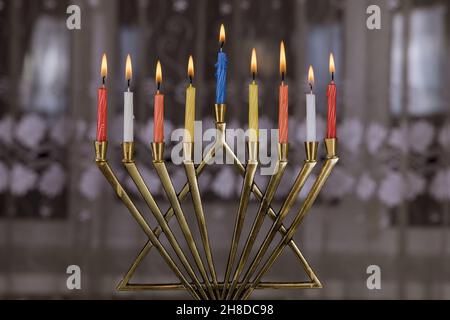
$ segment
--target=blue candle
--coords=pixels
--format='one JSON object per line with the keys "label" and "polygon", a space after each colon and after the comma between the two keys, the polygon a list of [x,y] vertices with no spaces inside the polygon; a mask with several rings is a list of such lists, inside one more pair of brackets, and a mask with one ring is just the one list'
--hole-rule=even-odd
{"label": "blue candle", "polygon": [[227,61],[227,57],[225,53],[221,51],[218,54],[218,60],[215,66],[216,67],[216,71],[215,75],[216,79],[216,104],[224,104],[226,99],[226,77]]}

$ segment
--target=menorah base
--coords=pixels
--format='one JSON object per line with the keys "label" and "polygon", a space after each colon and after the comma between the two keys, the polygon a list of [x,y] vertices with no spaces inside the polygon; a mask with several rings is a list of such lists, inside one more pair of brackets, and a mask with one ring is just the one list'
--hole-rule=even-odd
{"label": "menorah base", "polygon": [[[117,291],[181,291],[186,290],[183,284],[173,284],[169,283],[155,284],[142,284],[136,283],[117,287]],[[319,283],[303,282],[262,282],[257,285],[256,289],[307,289],[322,288],[322,285]],[[217,288],[221,291],[224,287],[224,282],[219,282]]]}

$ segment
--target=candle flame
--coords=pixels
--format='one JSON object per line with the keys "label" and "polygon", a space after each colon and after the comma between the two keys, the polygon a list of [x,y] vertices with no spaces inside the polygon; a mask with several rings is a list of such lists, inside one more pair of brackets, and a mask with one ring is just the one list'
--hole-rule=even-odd
{"label": "candle flame", "polygon": [[311,88],[314,86],[314,71],[312,66],[309,66],[308,75],[308,82]]}
{"label": "candle flame", "polygon": [[101,67],[101,76],[103,77],[107,77],[107,59],[106,54],[103,54],[102,58]]}
{"label": "candle flame", "polygon": [[285,48],[284,41],[281,41],[280,46],[280,73],[282,76],[286,74],[286,63]]}
{"label": "candle flame", "polygon": [[132,76],[132,66],[131,57],[128,53],[126,60],[125,76],[126,80],[131,80]]}
{"label": "candle flame", "polygon": [[156,69],[156,73],[155,80],[156,78],[156,83],[159,84],[162,82],[162,73],[161,64],[159,60],[157,62]]}
{"label": "candle flame", "polygon": [[189,56],[188,67],[188,76],[191,78],[195,77],[194,76],[194,64],[192,55]]}
{"label": "candle flame", "polygon": [[334,58],[332,53],[330,53],[329,62],[329,68],[330,74],[336,73],[335,72],[335,67]]}
{"label": "candle flame", "polygon": [[221,43],[225,43],[226,38],[224,25],[222,23],[220,27],[219,42]]}
{"label": "candle flame", "polygon": [[257,72],[257,64],[256,49],[254,48],[252,49],[251,62],[251,72],[252,74],[256,74]]}

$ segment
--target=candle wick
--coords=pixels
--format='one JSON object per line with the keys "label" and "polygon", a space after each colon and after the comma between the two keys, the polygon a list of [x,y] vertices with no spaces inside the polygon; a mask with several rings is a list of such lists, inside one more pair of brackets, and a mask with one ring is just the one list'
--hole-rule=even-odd
{"label": "candle wick", "polygon": [[285,74],[283,71],[281,75],[282,83],[283,85],[284,83],[285,78]]}
{"label": "candle wick", "polygon": [[334,72],[332,72],[331,75],[332,82],[334,82]]}
{"label": "candle wick", "polygon": [[312,83],[309,84],[310,88],[311,94],[313,93],[313,87]]}
{"label": "candle wick", "polygon": [[130,83],[131,79],[128,79],[127,82],[128,91],[130,91]]}
{"label": "candle wick", "polygon": [[189,76],[189,79],[191,86],[193,82],[193,80],[192,76]]}
{"label": "candle wick", "polygon": [[221,53],[222,52],[224,44],[224,42],[221,42],[220,49]]}
{"label": "candle wick", "polygon": [[102,82],[104,88],[106,81],[106,77],[104,76],[102,78]]}
{"label": "candle wick", "polygon": [[252,75],[253,82],[255,82],[256,74],[257,73],[253,72]]}
{"label": "candle wick", "polygon": [[157,84],[157,93],[159,93],[161,84],[159,81]]}

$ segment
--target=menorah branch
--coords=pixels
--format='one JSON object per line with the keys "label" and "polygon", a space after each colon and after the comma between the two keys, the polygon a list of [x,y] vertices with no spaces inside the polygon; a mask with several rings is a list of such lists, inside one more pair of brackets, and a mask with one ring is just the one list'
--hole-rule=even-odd
{"label": "menorah branch", "polygon": [[203,298],[207,299],[208,297],[189,262],[174,235],[152,195],[141,175],[134,161],[134,142],[123,142],[123,159],[122,161],[123,165],[135,184],[138,190],[156,219],[166,236],[171,246],[192,280],[198,289]]}
{"label": "menorah branch", "polygon": [[[311,287],[316,288],[321,288],[322,284],[315,274],[302,254],[296,243],[292,239],[288,245],[293,251],[297,260],[298,260],[313,283]],[[252,191],[258,201],[261,201],[263,197],[263,193],[262,192],[256,183],[252,186]],[[231,149],[229,149],[235,158],[235,166],[240,174],[243,175],[245,172],[245,168],[240,162],[234,154]],[[279,217],[270,205],[267,212],[269,217],[274,221]],[[283,237],[287,231],[285,227],[282,224],[278,231]],[[299,284],[302,289],[303,285],[300,283],[291,283],[294,285]],[[227,145],[224,146],[227,147]],[[317,147],[316,150],[317,153]]]}
{"label": "menorah branch", "polygon": [[198,225],[204,249],[209,270],[212,277],[213,282],[216,295],[218,296],[220,295],[219,291],[215,265],[214,264],[210,242],[202,203],[198,183],[194,162],[192,161],[192,157],[193,143],[184,143],[184,152],[185,156],[184,165],[188,181],[192,201],[194,205],[194,209],[196,216]]}
{"label": "menorah branch", "polygon": [[130,198],[120,183],[109,165],[106,158],[107,148],[107,142],[105,141],[100,142],[96,140],[95,144],[96,158],[96,163],[98,167],[112,187],[118,197],[124,204],[148,237],[151,242],[159,252],[170,268],[180,280],[195,299],[200,299],[200,298],[188,281],[184,276],[168,253],[160,242]]}
{"label": "menorah branch", "polygon": [[[285,218],[296,201],[301,190],[311,173],[316,164],[317,164],[317,143],[306,143],[305,145],[307,158],[304,163],[291,189],[269,231],[246,273],[245,272],[243,283],[247,284],[257,268],[282,225]],[[236,298],[244,288],[240,287],[233,297]],[[314,149],[316,152],[313,152],[308,149]]]}
{"label": "menorah branch", "polygon": [[236,217],[235,222],[227,264],[224,280],[225,286],[222,292],[221,298],[223,299],[227,290],[227,286],[235,259],[241,234],[248,206],[255,175],[258,165],[257,156],[258,144],[256,143],[249,142],[249,160],[246,168],[246,172],[244,176],[238,210]]}
{"label": "menorah branch", "polygon": [[[242,298],[247,299],[251,294],[256,286],[261,280],[261,279],[270,269],[274,263],[281,254],[286,246],[293,238],[297,229],[312,206],[339,159],[336,153],[337,139],[325,139],[325,144],[327,152],[327,159],[320,173],[307,196],[302,206],[296,215],[294,220],[284,236],[254,279]],[[240,288],[241,291],[246,285],[245,280],[243,284]],[[239,291],[238,292],[235,297],[238,297]]]}
{"label": "menorah branch", "polygon": [[233,291],[235,290],[240,276],[249,257],[254,243],[263,224],[266,213],[274,196],[284,174],[287,164],[288,144],[279,144],[279,160],[278,160],[275,168],[275,172],[271,177],[261,202],[250,231],[241,254],[238,265],[233,276],[232,283],[227,294],[226,299],[230,299]]}
{"label": "menorah branch", "polygon": [[164,147],[164,143],[152,143],[153,157],[153,165],[158,175],[164,190],[173,209],[178,222],[196,264],[205,283],[211,298],[215,299],[217,298],[210,283],[208,276],[193,236],[183,211],[169,175],[167,168],[163,159]]}
{"label": "menorah branch", "polygon": [[[130,280],[140,262],[148,253],[153,247],[153,245],[150,240],[148,240],[137,256],[128,270],[126,274],[118,286],[118,290],[125,291],[130,290],[131,287],[134,288],[133,284],[128,283]],[[214,157],[215,149],[214,147],[208,150],[205,156],[203,161],[196,167],[196,173],[198,177],[203,171],[207,164],[207,160]],[[179,202],[185,199],[189,193],[189,186],[187,182],[178,194]],[[168,223],[174,215],[174,211],[171,206],[164,214],[164,218]],[[152,230],[158,239],[162,232],[161,226],[158,226]],[[153,290],[154,286],[152,285],[148,285],[148,290]],[[137,287],[143,288],[147,285],[142,284]],[[166,285],[168,285],[168,289],[172,287],[171,283]],[[164,288],[164,283],[159,286]]]}

